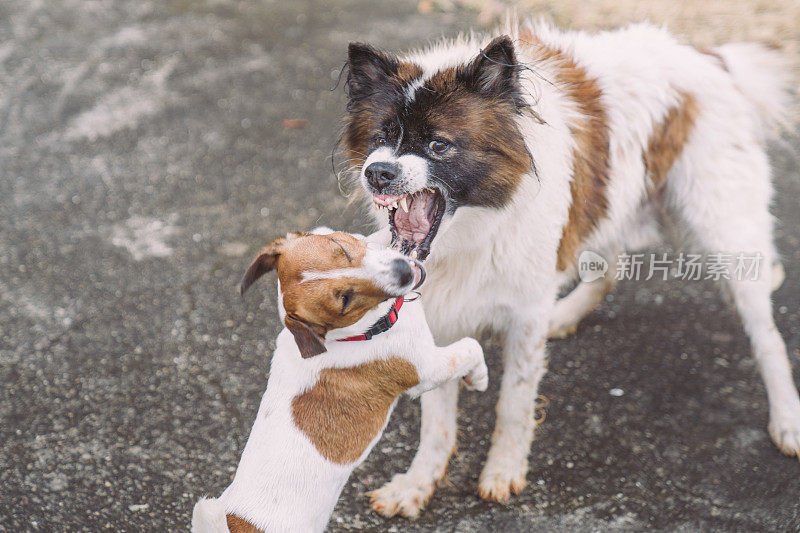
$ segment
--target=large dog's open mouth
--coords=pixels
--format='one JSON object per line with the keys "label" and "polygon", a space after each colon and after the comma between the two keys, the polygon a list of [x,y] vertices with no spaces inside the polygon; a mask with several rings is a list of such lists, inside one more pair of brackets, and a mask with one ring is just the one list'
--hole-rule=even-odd
{"label": "large dog's open mouth", "polygon": [[373,195],[373,201],[377,209],[387,209],[392,236],[391,247],[398,249],[404,254],[421,261],[429,255],[431,244],[437,233],[446,209],[446,200],[438,189],[426,188],[413,193],[398,196],[394,195],[377,194]]}

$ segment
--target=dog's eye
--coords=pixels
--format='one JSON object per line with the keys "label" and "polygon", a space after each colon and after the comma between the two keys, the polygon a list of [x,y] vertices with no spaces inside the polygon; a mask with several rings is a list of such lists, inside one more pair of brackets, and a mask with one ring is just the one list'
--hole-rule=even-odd
{"label": "dog's eye", "polygon": [[449,144],[447,142],[439,140],[434,140],[429,143],[429,149],[436,153],[443,153],[449,148]]}
{"label": "dog's eye", "polygon": [[375,143],[379,146],[384,146],[387,144],[387,140],[383,137],[378,137],[375,139]]}
{"label": "dog's eye", "polygon": [[346,291],[342,293],[341,292],[340,298],[342,306],[342,313],[344,313],[346,309],[349,305],[351,303],[353,294],[352,291]]}

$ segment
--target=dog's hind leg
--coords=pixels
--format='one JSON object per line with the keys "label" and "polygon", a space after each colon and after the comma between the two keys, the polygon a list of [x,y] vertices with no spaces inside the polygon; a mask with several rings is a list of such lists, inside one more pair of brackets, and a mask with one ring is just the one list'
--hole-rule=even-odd
{"label": "dog's hind leg", "polygon": [[590,282],[582,281],[568,294],[557,301],[554,307],[549,326],[548,338],[555,339],[564,338],[576,332],[579,322],[595,309],[616,284],[615,272],[616,268],[616,258],[620,254],[608,254],[609,267],[604,277]]}
{"label": "dog's hind leg", "polygon": [[[615,286],[617,281],[616,274],[618,256],[625,250],[635,250],[650,247],[663,240],[655,204],[647,203],[638,209],[633,217],[626,222],[624,232],[603,242],[601,235],[595,235],[603,243],[586,249],[602,255],[608,264],[604,277],[588,282],[582,281],[569,293],[556,301],[550,321],[548,338],[553,339],[564,338],[575,333],[579,322],[595,309]],[[580,274],[580,263],[577,268]]]}
{"label": "dog's hind leg", "polygon": [[421,423],[419,447],[408,472],[394,475],[392,480],[370,494],[372,508],[381,515],[389,517],[399,514],[408,518],[416,518],[425,506],[432,495],[438,482],[444,478],[449,460],[455,449],[457,429],[457,408],[459,385],[457,380],[446,382],[440,387],[425,393],[421,397]]}
{"label": "dog's hind leg", "polygon": [[501,382],[500,395],[496,408],[497,417],[490,450],[484,467],[479,479],[479,494],[484,500],[504,502],[513,494],[519,494],[525,486],[528,469],[528,457],[536,426],[535,413],[539,382],[546,372],[546,349],[547,315],[552,307],[553,300],[546,306],[537,306],[536,313],[527,315],[531,319],[511,324],[506,333],[504,352],[504,371]]}
{"label": "dog's hind leg", "polygon": [[[791,456],[800,455],[800,400],[792,378],[792,373],[785,344],[773,320],[769,279],[749,280],[731,279],[729,283],[733,298],[743,322],[745,331],[750,339],[754,356],[757,362],[766,387],[770,413],[769,432],[776,445],[786,454]],[[770,268],[765,265],[765,271],[769,272]]]}
{"label": "dog's hind leg", "polygon": [[714,149],[705,145],[682,172],[668,178],[669,200],[672,208],[687,227],[694,241],[709,255],[728,254],[728,287],[752,346],[752,351],[766,387],[770,413],[769,432],[776,445],[787,455],[800,455],[800,398],[794,383],[786,347],[773,319],[771,297],[771,291],[781,273],[773,242],[773,220],[768,209],[771,193],[769,162],[766,155],[759,145],[751,141]]}

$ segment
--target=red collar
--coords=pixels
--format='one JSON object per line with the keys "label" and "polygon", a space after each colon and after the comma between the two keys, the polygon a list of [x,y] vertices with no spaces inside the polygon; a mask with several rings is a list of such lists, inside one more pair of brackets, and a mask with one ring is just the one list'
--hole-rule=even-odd
{"label": "red collar", "polygon": [[404,302],[404,297],[398,297],[390,309],[388,313],[381,318],[374,324],[363,334],[336,340],[341,342],[346,341],[358,341],[369,340],[374,336],[389,330],[397,320],[399,315],[399,311]]}

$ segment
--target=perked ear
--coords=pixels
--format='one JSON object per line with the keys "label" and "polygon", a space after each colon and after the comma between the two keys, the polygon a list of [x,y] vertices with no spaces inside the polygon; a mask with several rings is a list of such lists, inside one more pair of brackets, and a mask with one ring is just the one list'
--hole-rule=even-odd
{"label": "perked ear", "polygon": [[398,63],[396,59],[365,43],[350,42],[348,49],[348,65],[349,69],[347,78],[346,93],[352,102],[366,97],[374,93],[394,75],[398,73]]}
{"label": "perked ear", "polygon": [[290,315],[285,316],[285,325],[293,335],[297,345],[303,358],[309,358],[323,353],[327,351],[324,345],[324,338],[325,332],[321,330],[321,336],[309,324]]}
{"label": "perked ear", "polygon": [[496,38],[490,42],[468,66],[465,73],[468,86],[477,93],[486,96],[502,96],[511,97],[516,103],[519,98],[518,74],[519,66],[517,62],[513,43],[510,37],[505,35]]}
{"label": "perked ear", "polygon": [[243,296],[247,289],[258,279],[266,273],[276,268],[276,265],[280,255],[282,247],[285,241],[283,238],[278,238],[264,248],[262,248],[257,256],[250,265],[243,277],[240,286],[240,294]]}

